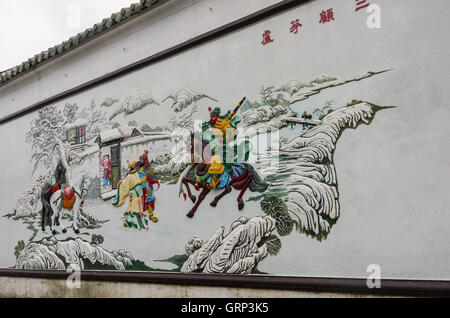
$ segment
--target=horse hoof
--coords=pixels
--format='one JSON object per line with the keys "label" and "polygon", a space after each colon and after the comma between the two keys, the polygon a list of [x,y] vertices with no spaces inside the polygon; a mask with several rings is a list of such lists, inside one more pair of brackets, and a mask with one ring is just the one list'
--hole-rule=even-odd
{"label": "horse hoof", "polygon": [[77,235],[78,234],[80,233],[79,229],[74,229],[74,231]]}
{"label": "horse hoof", "polygon": [[217,202],[216,201],[212,201],[210,204],[210,206],[215,207],[217,206]]}
{"label": "horse hoof", "polygon": [[41,228],[44,233],[45,231],[45,227],[43,227]]}
{"label": "horse hoof", "polygon": [[67,233],[67,229],[63,229],[62,232],[63,233]]}
{"label": "horse hoof", "polygon": [[52,234],[55,235],[57,234],[57,231],[56,230],[52,230]]}
{"label": "horse hoof", "polygon": [[195,195],[194,195],[190,197],[191,201],[194,203],[195,203],[197,199]]}
{"label": "horse hoof", "polygon": [[244,202],[240,202],[238,205],[239,212],[240,211],[242,211],[243,210],[245,205]]}
{"label": "horse hoof", "polygon": [[193,218],[194,217],[194,213],[193,212],[189,212],[186,216],[189,218]]}

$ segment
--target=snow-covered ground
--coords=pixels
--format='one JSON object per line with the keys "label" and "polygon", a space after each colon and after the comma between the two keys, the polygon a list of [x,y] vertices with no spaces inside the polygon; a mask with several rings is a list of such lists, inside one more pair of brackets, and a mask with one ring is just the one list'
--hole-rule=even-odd
{"label": "snow-covered ground", "polygon": [[122,250],[109,252],[104,250],[101,246],[87,242],[79,238],[66,240],[59,240],[55,237],[51,237],[40,242],[33,242],[28,244],[23,251],[19,254],[15,268],[20,269],[51,270],[65,270],[68,265],[75,266],[82,270],[86,269],[83,259],[88,260],[90,263],[110,266],[118,270],[123,270],[132,265],[132,257],[130,253]]}
{"label": "snow-covered ground", "polygon": [[[105,236],[105,242],[101,245],[108,250],[122,249],[132,251],[133,256],[152,268],[171,269],[175,268],[174,264],[157,262],[159,260],[164,260],[176,255],[185,254],[185,247],[189,239],[193,237],[199,237],[205,242],[217,229],[223,226],[229,226],[241,216],[251,217],[264,215],[259,208],[259,203],[253,202],[247,202],[244,211],[240,212],[237,206],[237,192],[234,191],[223,199],[215,209],[210,207],[209,203],[213,200],[214,195],[210,194],[201,206],[193,219],[185,217],[193,205],[191,201],[184,201],[183,197],[178,197],[176,185],[165,185],[156,192],[156,204],[155,215],[159,218],[159,222],[155,224],[150,224],[150,229],[141,231],[123,228],[120,218],[123,213],[124,208],[115,208],[108,203],[97,208],[94,214],[101,219],[108,218],[109,222],[93,232]],[[250,194],[248,194],[243,198],[248,198]]]}
{"label": "snow-covered ground", "polygon": [[[143,261],[146,265],[156,269],[171,270],[177,268],[174,264],[167,262],[159,262],[173,256],[185,254],[185,247],[189,239],[193,237],[199,237],[205,241],[219,228],[226,224],[230,225],[242,216],[250,217],[263,216],[259,208],[259,204],[255,202],[247,202],[244,212],[239,212],[237,206],[237,192],[233,192],[222,200],[217,209],[212,209],[208,204],[214,198],[212,193],[200,207],[193,220],[185,216],[192,206],[191,202],[178,197],[176,185],[164,185],[156,194],[156,214],[160,221],[155,224],[150,224],[150,229],[141,231],[123,228],[121,218],[124,208],[114,208],[110,202],[103,202],[99,200],[86,202],[86,211],[100,220],[107,221],[98,229],[81,229],[81,233],[77,235],[69,228],[66,234],[60,233],[55,236],[58,241],[63,241],[73,238],[79,238],[90,243],[92,235],[101,235],[105,238],[101,248],[109,252],[122,250],[130,252],[134,259]],[[21,234],[10,249],[11,257],[8,262],[12,267],[15,263],[13,252],[14,247],[19,239],[27,242],[34,233],[30,229],[25,238],[21,229]],[[38,231],[32,241],[36,242],[52,238],[48,226],[46,232]],[[25,225],[20,221],[10,221],[13,225],[22,229]],[[223,206],[233,207],[224,212]],[[38,226],[38,218],[35,219],[34,228]],[[71,225],[71,221],[65,220],[66,224]],[[198,224],[208,224],[208,226],[198,226]],[[10,222],[0,222],[3,225]]]}
{"label": "snow-covered ground", "polygon": [[[275,229],[276,220],[269,216],[264,217],[255,217],[251,219],[245,217],[241,217],[231,225],[227,234],[224,227],[219,228],[206,243],[201,244],[200,239],[194,238],[191,247],[195,247],[197,250],[188,249],[189,258],[184,264],[181,270],[183,272],[223,273],[236,274],[252,274],[258,264],[268,256],[272,250],[278,251],[279,246],[277,237],[267,243],[262,243],[263,240],[269,238]],[[270,244],[277,245],[271,250]]]}

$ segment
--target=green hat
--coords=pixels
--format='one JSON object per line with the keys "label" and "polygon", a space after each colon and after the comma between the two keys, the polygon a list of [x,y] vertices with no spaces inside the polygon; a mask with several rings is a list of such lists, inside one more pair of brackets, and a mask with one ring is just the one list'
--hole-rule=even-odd
{"label": "green hat", "polygon": [[215,109],[210,112],[218,115],[220,115],[221,111],[220,107],[216,107]]}

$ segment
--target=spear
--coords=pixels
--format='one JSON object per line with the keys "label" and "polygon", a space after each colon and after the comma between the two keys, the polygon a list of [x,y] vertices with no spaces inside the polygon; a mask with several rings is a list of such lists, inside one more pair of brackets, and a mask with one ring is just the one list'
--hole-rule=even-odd
{"label": "spear", "polygon": [[244,97],[239,103],[235,109],[233,111],[228,117],[227,119],[230,120],[236,115],[238,111],[241,107],[245,101],[246,99],[246,97]]}

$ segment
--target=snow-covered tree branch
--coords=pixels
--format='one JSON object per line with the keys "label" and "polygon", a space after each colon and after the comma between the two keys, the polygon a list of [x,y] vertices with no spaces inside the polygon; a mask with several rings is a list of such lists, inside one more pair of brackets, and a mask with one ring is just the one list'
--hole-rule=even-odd
{"label": "snow-covered tree branch", "polygon": [[70,147],[65,144],[61,145],[66,138],[66,125],[70,124],[79,119],[85,120],[88,124],[86,128],[86,142],[92,141],[100,132],[104,127],[110,125],[106,113],[97,109],[94,99],[89,106],[80,110],[77,104],[66,103],[65,107],[61,110],[55,105],[48,106],[38,111],[38,116],[31,121],[31,128],[26,134],[26,142],[32,143],[32,150],[31,159],[33,163],[33,174],[40,166],[49,169],[55,166],[54,152],[57,147],[60,154],[64,153],[68,164],[79,162],[77,156],[70,151]]}

